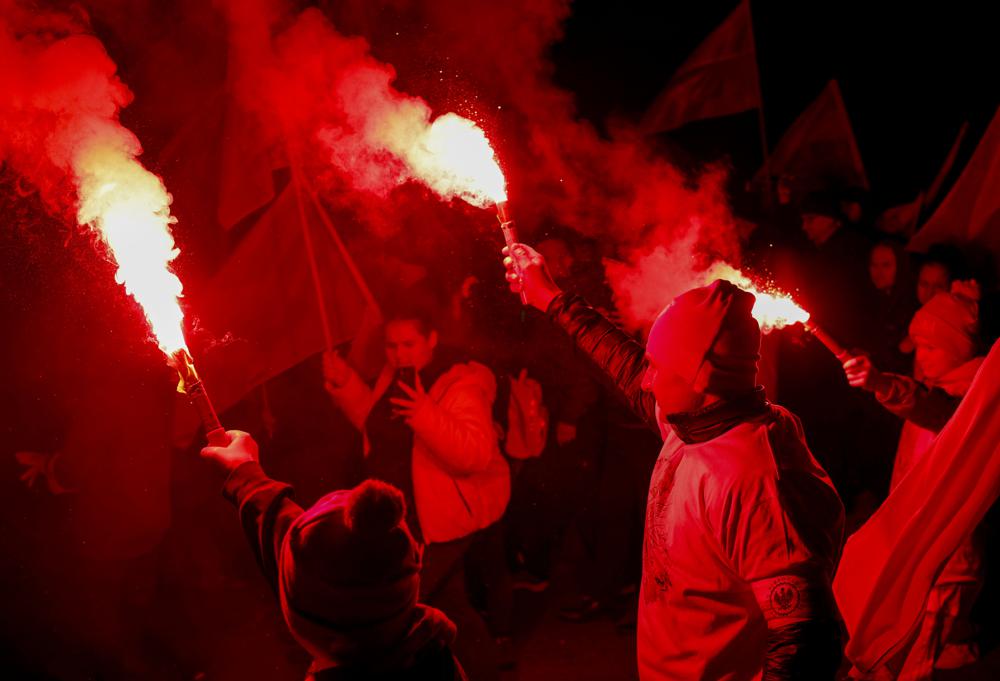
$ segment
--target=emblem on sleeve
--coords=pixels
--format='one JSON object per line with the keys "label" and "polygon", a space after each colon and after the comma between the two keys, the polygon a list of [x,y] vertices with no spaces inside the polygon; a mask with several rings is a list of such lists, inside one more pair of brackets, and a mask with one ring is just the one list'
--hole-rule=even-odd
{"label": "emblem on sleeve", "polygon": [[785,581],[780,581],[771,588],[769,599],[770,605],[773,612],[779,615],[786,616],[794,612],[799,606],[801,602],[801,595],[799,589],[795,584]]}

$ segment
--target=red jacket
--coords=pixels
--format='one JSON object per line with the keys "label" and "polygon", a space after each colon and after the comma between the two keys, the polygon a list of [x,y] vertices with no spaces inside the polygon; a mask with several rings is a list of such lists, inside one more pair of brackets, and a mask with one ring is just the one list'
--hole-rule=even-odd
{"label": "red jacket", "polygon": [[[429,543],[447,542],[466,536],[495,522],[502,516],[510,497],[509,468],[499,449],[497,435],[493,425],[492,406],[496,392],[496,381],[491,371],[480,363],[456,364],[437,379],[428,392],[431,401],[414,416],[410,424],[414,431],[412,474],[417,513],[424,538]],[[393,376],[392,368],[385,366],[372,390],[355,374],[340,388],[328,385],[328,390],[336,403],[359,430],[364,430],[364,423],[372,407],[388,388]]]}

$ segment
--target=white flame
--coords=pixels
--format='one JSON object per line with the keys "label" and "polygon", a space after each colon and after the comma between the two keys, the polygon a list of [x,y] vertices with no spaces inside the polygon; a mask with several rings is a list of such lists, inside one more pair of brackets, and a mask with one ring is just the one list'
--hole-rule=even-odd
{"label": "white flame", "polygon": [[775,289],[765,290],[758,288],[751,279],[738,270],[725,263],[716,263],[706,272],[707,280],[724,279],[753,294],[756,299],[751,313],[759,324],[763,334],[797,323],[805,323],[810,317],[809,313],[796,304],[789,295]]}
{"label": "white flame", "polygon": [[178,254],[169,226],[176,220],[169,213],[170,196],[159,178],[144,168],[128,151],[117,144],[94,140],[82,147],[73,160],[74,169],[78,182],[78,222],[92,226],[110,250],[118,267],[116,279],[141,305],[160,348],[168,355],[186,347],[183,332],[183,314],[178,301],[183,292],[181,282],[170,269],[169,264]]}

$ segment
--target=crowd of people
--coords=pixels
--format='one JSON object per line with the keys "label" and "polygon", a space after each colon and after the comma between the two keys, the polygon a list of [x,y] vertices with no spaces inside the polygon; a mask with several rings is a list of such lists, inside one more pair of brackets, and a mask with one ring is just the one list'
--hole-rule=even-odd
{"label": "crowd of people", "polygon": [[[798,197],[782,177],[773,202],[739,216],[756,225],[744,247],[744,268],[789,291],[848,352],[837,358],[798,326],[763,336],[751,314],[752,296],[722,280],[680,295],[642,332],[625,332],[604,267],[616,247],[560,226],[551,228],[500,256],[493,245],[471,243],[469,253],[426,247],[427,235],[350,246],[383,311],[375,364],[355,345],[335,347],[278,377],[222,416],[240,428],[201,453],[214,464],[293,642],[310,660],[311,679],[495,679],[519,665],[517,640],[526,634],[517,604],[558,592],[557,615],[572,626],[604,619],[623,637],[635,637],[640,678],[831,679],[848,672],[833,582],[845,539],[863,526],[926,451],[959,406],[995,337],[990,272],[952,245],[910,254],[903,235],[879,231],[862,192]],[[225,573],[245,558],[204,522],[212,502],[189,502],[204,471],[190,467],[190,451],[175,463],[173,513],[158,519],[158,534],[128,554],[101,593],[130,592],[129,618],[156,598],[156,589],[177,590],[176,608],[198,609],[197,595],[236,589]],[[929,679],[941,670],[970,668],[995,643],[1000,628],[988,614],[997,581],[990,573],[990,522],[969,534],[937,576],[898,668],[899,678]],[[93,476],[106,480],[99,497],[113,499],[111,470],[73,470],[74,457],[23,451],[16,455],[24,480],[66,498]],[[115,453],[116,467],[128,468],[137,445],[150,437],[137,426],[62,446]],[[197,588],[155,585],[179,552],[204,576]],[[82,420],[95,423],[122,390],[149,392],[126,374],[105,399],[92,391]],[[159,654],[115,662],[142,677]],[[208,623],[191,636],[214,640]],[[255,626],[272,632],[279,623],[266,619]],[[165,450],[169,436],[163,432],[154,445]]]}
{"label": "crowd of people", "polygon": [[[569,622],[613,617],[621,630],[637,629],[639,672],[642,679],[713,678],[833,679],[843,672],[842,626],[831,586],[845,538],[864,523],[947,423],[975,376],[989,339],[979,320],[983,286],[956,250],[945,247],[912,258],[899,237],[879,233],[864,214],[862,197],[850,192],[829,206],[793,205],[784,191],[747,248],[749,263],[795,291],[819,323],[850,350],[838,358],[796,330],[782,332],[764,356],[751,295],[722,280],[680,295],[661,312],[643,339],[621,330],[594,243],[566,229],[504,251],[508,282],[539,315],[492,300],[497,287],[469,275],[445,302],[421,285],[395,291],[383,328],[385,363],[368,381],[335,349],[323,355],[322,378],[330,402],[363,436],[363,478],[373,482],[323,497],[305,512],[288,499],[288,486],[266,478],[250,435],[233,430],[228,445],[202,451],[226,469],[226,496],[238,504],[242,523],[294,636],[313,658],[313,678],[498,679],[498,670],[515,666],[513,590],[545,591],[568,541],[579,545],[583,559],[574,564],[574,596],[559,612]],[[906,650],[900,678],[931,679],[936,670],[963,668],[979,659],[979,636],[971,614],[985,576],[980,532],[971,534],[943,569],[925,605],[925,615]],[[768,393],[759,383],[765,370],[776,378]]]}

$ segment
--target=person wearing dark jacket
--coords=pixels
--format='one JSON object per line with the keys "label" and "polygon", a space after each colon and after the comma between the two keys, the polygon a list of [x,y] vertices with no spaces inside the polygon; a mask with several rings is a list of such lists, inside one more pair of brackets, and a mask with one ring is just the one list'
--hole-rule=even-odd
{"label": "person wearing dark jacket", "polygon": [[305,511],[292,500],[292,487],[269,478],[258,464],[257,445],[249,434],[236,430],[225,432],[226,445],[205,447],[201,454],[225,472],[224,496],[237,506],[242,526],[260,569],[278,597],[284,619],[293,637],[314,658],[307,677],[311,681],[465,681],[466,676],[449,648],[456,635],[454,624],[440,611],[417,603],[420,581],[421,552],[405,523],[405,503],[398,489],[378,481],[367,481],[355,489],[330,492]]}
{"label": "person wearing dark jacket", "polygon": [[518,243],[505,261],[512,290],[523,291],[529,304],[545,312],[589,356],[637,414],[663,437],[664,445],[654,469],[648,497],[638,623],[639,673],[643,681],[666,679],[736,680],[833,679],[841,662],[840,625],[830,586],[843,543],[843,507],[828,477],[809,452],[798,418],[767,401],[756,381],[760,329],[750,313],[755,298],[724,280],[680,295],[657,317],[644,348],[580,298],[563,293],[552,280],[539,253]]}

